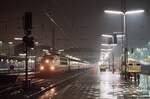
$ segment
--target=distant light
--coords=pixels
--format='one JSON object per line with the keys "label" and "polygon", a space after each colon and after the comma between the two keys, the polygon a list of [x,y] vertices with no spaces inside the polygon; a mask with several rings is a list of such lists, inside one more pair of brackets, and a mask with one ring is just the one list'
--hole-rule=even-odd
{"label": "distant light", "polygon": [[118,38],[126,36],[124,35],[117,35]]}
{"label": "distant light", "polygon": [[28,62],[30,63],[34,63],[35,61],[31,59],[29,59]]}
{"label": "distant light", "polygon": [[37,56],[29,56],[29,58],[35,58]]}
{"label": "distant light", "polygon": [[103,46],[117,46],[117,44],[100,44]]}
{"label": "distant light", "polygon": [[7,58],[6,62],[9,63],[9,60]]}
{"label": "distant light", "polygon": [[120,11],[108,10],[104,10],[105,13],[112,14],[122,14],[124,13]]}
{"label": "distant light", "polygon": [[10,43],[10,45],[14,43],[12,42],[8,42],[9,45]]}
{"label": "distant light", "polygon": [[38,46],[39,44],[39,42],[35,42],[35,45]]}
{"label": "distant light", "polygon": [[120,34],[123,34],[123,32],[113,32],[113,34],[118,34],[116,35]]}
{"label": "distant light", "polygon": [[4,42],[0,41],[0,45],[1,44]]}
{"label": "distant light", "polygon": [[114,36],[107,34],[102,34],[101,36],[109,38],[112,38]]}
{"label": "distant light", "polygon": [[11,63],[15,62],[11,59],[10,62]]}
{"label": "distant light", "polygon": [[109,56],[109,53],[108,53],[104,55],[104,57],[106,60]]}
{"label": "distant light", "polygon": [[19,56],[25,56],[27,54],[23,53],[20,53]]}
{"label": "distant light", "polygon": [[46,49],[43,49],[44,52],[50,52]]}
{"label": "distant light", "polygon": [[31,50],[34,50],[34,48],[31,48]]}
{"label": "distant light", "polygon": [[5,59],[1,59],[1,62],[5,61],[3,60]]}
{"label": "distant light", "polygon": [[53,48],[50,48],[50,50],[53,50]]}
{"label": "distant light", "polygon": [[103,51],[111,51],[113,49],[100,49]]}
{"label": "distant light", "polygon": [[16,38],[18,37],[14,38],[14,40],[21,41],[24,39],[22,38]]}
{"label": "distant light", "polygon": [[57,51],[63,52],[64,50],[65,49],[61,49]]}
{"label": "distant light", "polygon": [[132,11],[128,11],[124,14],[131,14],[142,13],[145,11],[143,10],[134,10]]}

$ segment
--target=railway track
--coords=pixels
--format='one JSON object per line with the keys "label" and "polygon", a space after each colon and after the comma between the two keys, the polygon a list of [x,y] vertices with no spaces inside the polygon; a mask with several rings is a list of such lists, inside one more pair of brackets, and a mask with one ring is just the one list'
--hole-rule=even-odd
{"label": "railway track", "polygon": [[[23,85],[20,81],[19,83],[12,84],[1,87],[0,88],[0,99],[9,99],[9,97],[19,94],[23,94],[24,92]],[[31,86],[31,87],[34,86],[47,86],[45,85],[50,84],[50,82],[43,79],[34,79],[33,81],[32,79]]]}
{"label": "railway track", "polygon": [[[22,82],[17,83],[15,84],[11,84],[8,86],[0,87],[0,99],[10,99],[11,96],[11,98],[11,99],[15,99],[17,98],[12,98],[12,97],[19,95],[24,96],[31,96],[32,98],[32,95],[42,92],[43,90],[47,90],[49,88],[54,87],[52,86],[56,85],[56,79],[57,77],[57,83],[58,81],[62,83],[63,81],[64,83],[64,79],[68,77],[70,75],[67,73],[65,73],[65,75],[66,77],[59,76],[61,77],[59,77],[57,73],[58,78],[57,76],[55,79],[51,78],[53,79],[45,79],[33,78],[31,82],[31,87],[29,92],[25,92],[23,89],[23,87]],[[73,73],[69,73],[72,75],[78,74],[74,72]],[[62,75],[61,73],[60,75]]]}

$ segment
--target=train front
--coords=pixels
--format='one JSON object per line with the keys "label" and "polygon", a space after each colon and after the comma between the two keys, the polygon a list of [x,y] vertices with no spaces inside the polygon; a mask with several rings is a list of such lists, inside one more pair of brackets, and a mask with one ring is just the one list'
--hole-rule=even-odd
{"label": "train front", "polygon": [[55,63],[54,65],[55,61],[54,63],[55,59],[54,61],[54,56],[50,55],[45,55],[47,56],[43,56],[38,66],[39,73],[40,72],[51,72],[55,71]]}

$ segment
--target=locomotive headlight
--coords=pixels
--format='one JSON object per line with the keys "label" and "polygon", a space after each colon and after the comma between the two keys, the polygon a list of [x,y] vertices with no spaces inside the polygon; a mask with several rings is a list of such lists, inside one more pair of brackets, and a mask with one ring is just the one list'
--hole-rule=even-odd
{"label": "locomotive headlight", "polygon": [[52,71],[56,69],[54,68],[56,67],[52,66],[50,68]]}
{"label": "locomotive headlight", "polygon": [[44,66],[40,66],[40,70],[44,70]]}
{"label": "locomotive headlight", "polygon": [[47,63],[51,62],[47,59],[45,61],[45,63],[49,64]]}

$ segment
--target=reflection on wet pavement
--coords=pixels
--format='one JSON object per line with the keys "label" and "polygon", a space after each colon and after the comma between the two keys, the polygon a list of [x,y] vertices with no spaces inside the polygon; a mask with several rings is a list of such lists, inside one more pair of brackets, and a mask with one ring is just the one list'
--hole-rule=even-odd
{"label": "reflection on wet pavement", "polygon": [[[149,94],[150,92],[148,88],[147,89],[148,82],[144,82],[145,78],[142,78],[143,75],[141,75],[141,78],[139,86],[133,83],[128,83],[122,80],[121,79],[120,75],[116,73],[117,74],[113,74],[110,72],[99,72],[99,70],[98,69],[94,69],[89,72],[81,76],[74,82],[68,85],[60,90],[55,90],[54,88],[52,92],[51,90],[45,93],[40,99],[150,99],[150,95]],[[147,79],[146,81],[148,81]]]}
{"label": "reflection on wet pavement", "polygon": [[45,95],[40,96],[39,99],[52,99],[50,98],[56,95],[57,95],[56,90],[57,89],[53,88],[48,91],[43,94]]}

